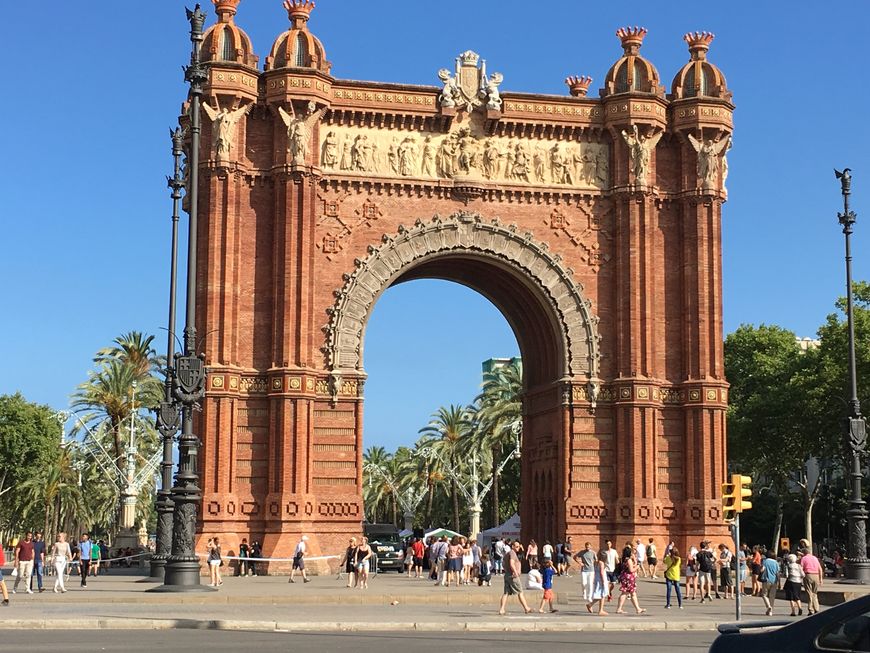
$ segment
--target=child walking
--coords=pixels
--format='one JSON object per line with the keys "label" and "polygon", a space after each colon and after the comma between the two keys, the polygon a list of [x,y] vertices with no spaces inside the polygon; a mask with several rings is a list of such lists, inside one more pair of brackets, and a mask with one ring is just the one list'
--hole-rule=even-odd
{"label": "child walking", "polygon": [[543,613],[545,605],[549,605],[549,612],[554,613],[558,611],[553,607],[553,580],[556,570],[551,559],[545,559],[541,568],[543,595],[539,609],[539,613]]}

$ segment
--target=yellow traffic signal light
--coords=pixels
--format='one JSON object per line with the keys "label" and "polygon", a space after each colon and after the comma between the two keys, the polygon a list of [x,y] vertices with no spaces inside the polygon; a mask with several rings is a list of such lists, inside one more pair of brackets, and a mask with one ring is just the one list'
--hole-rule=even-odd
{"label": "yellow traffic signal light", "polygon": [[736,487],[732,482],[722,483],[722,500],[723,518],[725,522],[732,522],[735,520],[738,511],[737,506],[737,497],[735,493]]}
{"label": "yellow traffic signal light", "polygon": [[752,481],[751,477],[738,474],[731,475],[731,483],[734,487],[735,503],[735,508],[738,513],[752,508],[752,501],[745,500],[749,497],[752,497],[752,491],[751,487]]}

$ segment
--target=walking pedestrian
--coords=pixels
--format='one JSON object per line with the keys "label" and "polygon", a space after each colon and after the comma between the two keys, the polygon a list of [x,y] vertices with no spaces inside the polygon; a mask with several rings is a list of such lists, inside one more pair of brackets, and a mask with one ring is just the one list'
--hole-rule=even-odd
{"label": "walking pedestrian", "polygon": [[310,582],[310,580],[307,576],[304,559],[307,552],[307,543],[309,539],[307,535],[303,535],[297,544],[294,553],[292,564],[291,574],[288,583],[295,583],[294,578],[297,570],[301,572],[304,584]]}
{"label": "walking pedestrian", "polygon": [[641,577],[646,577],[645,565],[646,563],[646,548],[642,541],[638,538],[635,543],[636,563],[638,571]]}
{"label": "walking pedestrian", "polygon": [[476,539],[471,541],[472,565],[472,569],[470,579],[477,577],[479,569],[482,551],[481,547],[478,544]]}
{"label": "walking pedestrian", "polygon": [[346,587],[350,588],[356,585],[357,581],[355,559],[355,555],[357,547],[357,537],[351,537],[343,557],[340,563],[340,567],[343,566],[348,578]]}
{"label": "walking pedestrian", "polygon": [[616,614],[626,614],[623,609],[626,599],[629,599],[636,610],[637,614],[642,614],[647,611],[639,606],[636,588],[636,577],[638,566],[634,557],[635,553],[629,544],[623,551],[622,558],[622,565],[620,577],[620,594]]}
{"label": "walking pedestrian", "polygon": [[747,594],[746,589],[746,581],[748,573],[748,547],[746,543],[743,543],[738,551],[736,556],[737,560],[737,590],[743,595]]}
{"label": "walking pedestrian", "polygon": [[762,586],[761,594],[766,610],[765,615],[769,616],[773,614],[773,608],[778,588],[779,564],[777,561],[773,550],[768,550],[762,563],[762,569],[758,576]]}
{"label": "walking pedestrian", "polygon": [[530,539],[526,551],[526,558],[531,569],[532,568],[538,565],[538,545],[534,539]]}
{"label": "walking pedestrian", "polygon": [[584,601],[588,604],[593,601],[593,594],[595,578],[595,568],[597,564],[597,554],[592,550],[591,543],[587,541],[584,545],[584,550],[575,554],[574,558],[581,563],[581,584]]}
{"label": "walking pedestrian", "polygon": [[608,591],[606,599],[608,602],[612,600],[612,595],[615,585],[619,580],[616,568],[617,564],[619,561],[619,555],[612,545],[612,541],[607,540],[605,544],[606,558],[606,571],[608,583]]}
{"label": "walking pedestrian", "polygon": [[753,547],[750,568],[752,583],[752,596],[760,596],[762,591],[762,583],[761,579],[763,558],[761,548],[758,544]]}
{"label": "walking pedestrian", "polygon": [[539,613],[543,613],[545,605],[549,605],[549,612],[553,613],[557,612],[553,605],[553,578],[556,572],[551,562],[544,562],[541,570],[543,595],[539,609]]}
{"label": "walking pedestrian", "polygon": [[45,555],[46,547],[41,531],[35,533],[33,544],[34,554],[33,565],[33,575],[29,586],[32,591],[33,588],[32,583],[34,575],[36,577],[39,594],[45,591],[43,584],[43,576],[45,565]]}
{"label": "walking pedestrian", "polygon": [[542,562],[548,560],[552,560],[554,555],[554,547],[550,543],[550,542],[545,540],[545,542],[541,550],[542,558]]}
{"label": "walking pedestrian", "polygon": [[471,581],[471,575],[474,561],[470,543],[465,537],[461,537],[460,540],[462,554],[461,559],[462,564],[461,577],[461,584],[468,585]]}
{"label": "walking pedestrian", "polygon": [[101,550],[97,542],[92,542],[91,549],[91,557],[89,575],[95,577],[98,575],[101,564]]}
{"label": "walking pedestrian", "polygon": [[671,595],[673,589],[675,591],[679,609],[682,609],[682,598],[680,586],[680,576],[681,560],[679,552],[676,546],[671,546],[668,553],[663,560],[665,568],[664,574],[666,582],[666,609],[671,609]]}
{"label": "walking pedestrian", "polygon": [[448,546],[447,553],[447,564],[446,587],[450,588],[451,579],[455,579],[457,588],[460,584],[462,571],[463,569],[463,547],[458,536],[453,536]]}
{"label": "walking pedestrian", "polygon": [[824,576],[821,564],[816,556],[812,554],[810,548],[806,547],[801,550],[800,565],[805,575],[803,580],[804,588],[808,595],[808,613],[811,615],[816,613],[819,609],[818,592],[823,583]]}
{"label": "walking pedestrian", "polygon": [[220,571],[220,567],[222,563],[222,559],[219,538],[215,537],[207,540],[207,558],[210,574],[210,587],[217,587],[222,585]]}
{"label": "walking pedestrian", "polygon": [[370,561],[374,553],[368,543],[368,537],[362,536],[361,543],[356,549],[355,562],[356,572],[358,576],[357,587],[361,589],[367,589],[370,566]]}
{"label": "walking pedestrian", "polygon": [[791,608],[791,616],[798,616],[803,615],[801,601],[801,589],[805,575],[801,566],[797,561],[797,556],[794,554],[789,554],[785,556],[786,564],[785,598],[790,602]]}
{"label": "walking pedestrian", "polygon": [[56,577],[53,591],[56,593],[60,592],[65,593],[66,591],[64,579],[67,566],[72,559],[72,555],[69,543],[65,532],[59,532],[51,551],[51,563],[54,568]]}
{"label": "walking pedestrian", "polygon": [[92,546],[93,546],[88,533],[82,533],[78,549],[78,554],[82,588],[87,588],[87,581],[91,558]]}
{"label": "walking pedestrian", "polygon": [[[524,598],[520,579],[521,575],[521,565],[518,554],[520,547],[519,541],[514,541],[511,548],[506,553],[503,559],[504,579],[504,592],[501,598],[498,613],[500,615],[504,615],[508,597],[516,595],[526,614],[530,613],[531,610]],[[550,558],[552,561],[552,554]]]}
{"label": "walking pedestrian", "polygon": [[23,581],[25,590],[29,594],[33,593],[30,587],[30,582],[33,569],[34,550],[33,543],[33,536],[32,532],[27,532],[24,539],[19,541],[14,550],[14,568],[17,574],[12,593],[16,595],[19,583]]}
{"label": "walking pedestrian", "polygon": [[447,558],[449,545],[446,536],[441,536],[433,546],[433,554],[435,561],[435,576],[436,580],[435,585],[439,585],[444,586],[447,582],[449,570],[447,568]]}
{"label": "walking pedestrian", "polygon": [[657,572],[657,549],[655,544],[653,538],[649,538],[646,550],[648,570],[652,579],[658,579]]}
{"label": "walking pedestrian", "polygon": [[610,592],[610,583],[608,577],[607,567],[609,556],[608,549],[601,549],[598,553],[596,562],[594,567],[593,588],[591,598],[586,604],[586,608],[589,613],[593,613],[593,606],[598,602],[598,610],[596,611],[599,616],[605,616],[608,614],[604,609],[604,605],[605,599],[609,600]]}

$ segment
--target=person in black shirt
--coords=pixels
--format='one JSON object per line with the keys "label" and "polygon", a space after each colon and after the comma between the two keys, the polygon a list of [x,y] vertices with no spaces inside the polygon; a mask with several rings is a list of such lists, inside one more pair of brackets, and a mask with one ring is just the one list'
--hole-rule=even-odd
{"label": "person in black shirt", "polygon": [[[43,573],[45,561],[45,554],[46,546],[41,532],[37,531],[33,543],[33,559],[34,563],[33,570],[33,575],[36,576],[38,589],[40,593],[44,592],[43,581]],[[31,576],[30,588],[32,591],[33,580],[33,576]]]}
{"label": "person in black shirt", "polygon": [[249,561],[246,559],[250,557],[250,548],[246,538],[242,538],[239,548],[238,575],[243,576],[250,575]]}

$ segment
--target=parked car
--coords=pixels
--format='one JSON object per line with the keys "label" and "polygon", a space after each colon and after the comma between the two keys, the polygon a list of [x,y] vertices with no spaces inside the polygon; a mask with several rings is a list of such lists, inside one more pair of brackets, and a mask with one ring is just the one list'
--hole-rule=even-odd
{"label": "parked car", "polygon": [[846,652],[870,651],[870,594],[825,610],[814,615],[794,621],[759,621],[723,624],[718,627],[720,634],[710,647],[710,653],[804,653],[824,651],[837,651]]}

